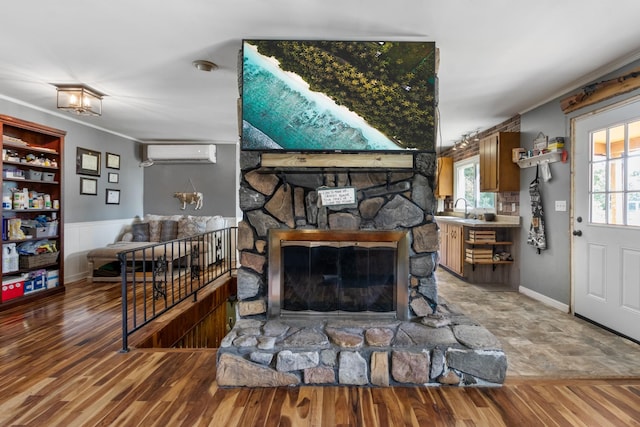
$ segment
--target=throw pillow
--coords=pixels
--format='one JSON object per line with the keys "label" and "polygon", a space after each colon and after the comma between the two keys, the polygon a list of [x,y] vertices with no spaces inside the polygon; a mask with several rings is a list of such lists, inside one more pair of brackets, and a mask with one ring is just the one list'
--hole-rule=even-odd
{"label": "throw pillow", "polygon": [[149,232],[149,223],[136,223],[132,224],[131,228],[133,237],[132,240],[134,242],[149,242],[150,237]]}
{"label": "throw pillow", "polygon": [[206,232],[205,231],[205,228],[201,221],[196,220],[192,217],[187,216],[180,219],[178,223],[178,238],[183,238]]}
{"label": "throw pillow", "polygon": [[165,220],[161,221],[161,225],[160,240],[158,240],[162,242],[176,239],[178,234],[178,222],[170,220]]}
{"label": "throw pillow", "polygon": [[160,242],[161,228],[161,221],[159,220],[149,220],[148,222],[149,226],[150,242]]}

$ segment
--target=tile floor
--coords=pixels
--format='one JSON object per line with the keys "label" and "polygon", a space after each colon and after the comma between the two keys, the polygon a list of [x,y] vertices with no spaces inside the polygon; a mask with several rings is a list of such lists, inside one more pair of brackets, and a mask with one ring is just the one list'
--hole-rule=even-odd
{"label": "tile floor", "polygon": [[589,378],[640,377],[640,345],[611,333],[576,317],[546,305],[520,293],[511,291],[502,291],[495,287],[486,288],[481,285],[470,285],[440,268],[436,272],[438,280],[439,296],[451,306],[458,309],[488,329],[499,338],[507,355],[508,363],[507,378],[541,377],[548,378]]}

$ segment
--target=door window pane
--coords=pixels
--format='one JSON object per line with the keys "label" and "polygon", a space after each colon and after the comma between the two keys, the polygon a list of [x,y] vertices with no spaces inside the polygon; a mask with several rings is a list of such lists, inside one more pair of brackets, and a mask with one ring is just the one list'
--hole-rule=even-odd
{"label": "door window pane", "polygon": [[624,193],[610,193],[609,196],[609,200],[608,213],[609,211],[608,223],[618,225],[624,225],[624,216],[625,210],[624,197]]}
{"label": "door window pane", "polygon": [[606,199],[604,193],[600,193],[596,194],[592,194],[591,201],[591,222],[598,224],[606,224]]}
{"label": "door window pane", "polygon": [[628,225],[640,226],[640,192],[627,193],[627,221]]}
{"label": "door window pane", "polygon": [[609,182],[608,191],[623,191],[624,187],[623,162],[621,158],[617,160],[613,160],[609,162],[609,177],[608,184]]}
{"label": "door window pane", "polygon": [[597,161],[606,158],[607,152],[606,148],[607,146],[607,134],[606,130],[602,130],[593,133],[591,137],[592,139],[591,149],[592,157],[591,155],[592,161]]}
{"label": "door window pane", "polygon": [[609,148],[609,158],[618,158],[622,157],[625,152],[625,126],[621,125],[609,129],[609,140],[608,144]]}
{"label": "door window pane", "polygon": [[640,191],[640,156],[635,157],[631,157],[628,159],[627,178],[627,189],[630,191]]}
{"label": "door window pane", "polygon": [[598,162],[592,164],[592,182],[591,187],[593,192],[602,192],[606,190],[606,182],[607,184],[606,175],[606,162]]}
{"label": "door window pane", "polygon": [[640,155],[640,121],[636,121],[628,124],[628,128],[629,136],[629,150],[628,148],[629,155]]}

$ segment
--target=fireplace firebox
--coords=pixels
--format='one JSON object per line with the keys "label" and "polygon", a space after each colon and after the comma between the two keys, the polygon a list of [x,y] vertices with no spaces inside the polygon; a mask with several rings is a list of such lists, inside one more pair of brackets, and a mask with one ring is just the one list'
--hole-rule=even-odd
{"label": "fireplace firebox", "polygon": [[407,316],[408,245],[407,232],[387,231],[270,230],[269,243],[269,317],[318,316],[333,316],[391,318],[406,320]]}

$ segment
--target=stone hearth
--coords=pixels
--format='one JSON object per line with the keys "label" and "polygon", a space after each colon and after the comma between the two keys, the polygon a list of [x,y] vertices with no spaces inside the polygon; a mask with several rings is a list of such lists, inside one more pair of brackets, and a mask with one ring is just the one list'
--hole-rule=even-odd
{"label": "stone hearth", "polygon": [[283,319],[271,320],[241,319],[221,344],[216,380],[220,386],[272,387],[276,386],[315,385],[389,386],[427,384],[436,385],[470,385],[497,386],[504,381],[507,364],[505,355],[498,340],[487,330],[462,314],[449,311],[446,304],[440,303],[437,317],[425,317],[422,322],[384,320],[376,321],[329,319],[320,321]]}
{"label": "stone hearth", "polygon": [[[366,171],[356,168],[325,171],[321,168],[272,170],[261,167],[261,152],[242,152],[240,158],[241,175],[240,198],[243,220],[239,223],[237,248],[239,252],[237,322],[219,349],[217,379],[221,386],[269,386],[311,384],[334,384],[384,386],[399,384],[445,384],[466,385],[503,383],[506,369],[506,358],[497,341],[488,331],[459,313],[451,313],[438,298],[437,283],[434,272],[438,261],[439,234],[434,215],[436,202],[433,192],[436,170],[435,153],[414,152],[412,169]],[[326,316],[307,319],[270,318],[268,314],[269,230],[323,230],[334,231],[355,230],[406,232],[408,243],[408,270],[402,294],[406,300],[397,304],[405,310],[400,320],[376,319],[357,320]],[[351,206],[327,207],[318,204],[318,189],[327,187],[353,187],[356,191],[356,203]]]}

